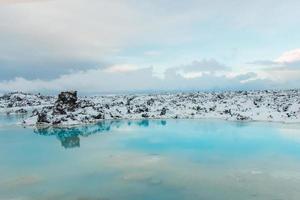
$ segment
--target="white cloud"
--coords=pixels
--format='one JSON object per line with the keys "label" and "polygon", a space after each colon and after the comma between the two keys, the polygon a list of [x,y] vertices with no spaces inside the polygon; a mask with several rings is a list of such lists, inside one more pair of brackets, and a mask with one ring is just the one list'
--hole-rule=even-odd
{"label": "white cloud", "polygon": [[251,62],[250,64],[260,66],[260,69],[255,71],[257,73],[257,77],[262,79],[266,79],[282,83],[282,84],[290,82],[294,82],[293,83],[290,87],[299,87],[295,82],[299,85],[300,81],[300,49],[295,49],[283,53],[277,58],[273,60],[268,60]]}
{"label": "white cloud", "polygon": [[247,63],[249,64],[262,66],[266,67],[289,67],[295,64],[297,64],[299,67],[300,61],[300,49],[294,49],[283,53],[277,58],[273,60],[258,60],[253,62]]}
{"label": "white cloud", "polygon": [[261,70],[257,72],[257,73],[260,78],[264,78],[275,81],[279,82],[283,82],[292,81],[298,80],[300,85],[300,69],[284,68],[279,68],[273,67],[275,68],[270,68],[265,70]]}
{"label": "white cloud", "polygon": [[188,73],[183,73],[181,74],[184,78],[189,79],[198,78],[202,76],[203,76],[204,73],[202,72],[186,72]]}
{"label": "white cloud", "polygon": [[139,69],[138,67],[134,65],[125,64],[123,65],[114,65],[110,67],[106,68],[103,70],[104,72],[115,73],[124,72],[122,73],[127,72],[134,71]]}
{"label": "white cloud", "polygon": [[289,51],[285,52],[280,56],[276,59],[275,58],[274,62],[281,63],[291,63],[300,61],[300,49],[296,49]]}

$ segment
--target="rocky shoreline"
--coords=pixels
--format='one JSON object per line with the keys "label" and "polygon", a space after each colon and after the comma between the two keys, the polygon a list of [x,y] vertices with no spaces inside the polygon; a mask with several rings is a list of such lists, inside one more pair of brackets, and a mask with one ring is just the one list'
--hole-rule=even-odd
{"label": "rocky shoreline", "polygon": [[12,93],[6,94],[0,97],[0,112],[10,114],[26,114],[30,116],[21,123],[27,126],[38,125],[54,126],[75,125],[86,123],[92,123],[103,120],[120,119],[188,119],[209,118],[244,121],[266,121],[277,122],[300,123],[300,90],[289,90],[277,91],[265,90],[263,91],[245,91],[223,92],[203,92],[164,94],[132,95],[116,95],[106,96],[78,97],[76,91],[71,91],[61,92],[57,97],[23,93]]}

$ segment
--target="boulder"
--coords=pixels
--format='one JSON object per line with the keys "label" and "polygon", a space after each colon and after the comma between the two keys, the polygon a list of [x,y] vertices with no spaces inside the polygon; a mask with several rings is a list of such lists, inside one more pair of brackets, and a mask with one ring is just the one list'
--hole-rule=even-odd
{"label": "boulder", "polygon": [[149,114],[147,113],[143,113],[141,116],[144,118],[149,118]]}
{"label": "boulder", "polygon": [[17,114],[24,114],[28,113],[28,111],[22,108],[17,110],[14,112]]}
{"label": "boulder", "polygon": [[164,106],[161,111],[160,116],[162,116],[166,114],[167,110],[166,106],[165,108]]}
{"label": "boulder", "polygon": [[152,106],[154,104],[155,100],[153,98],[149,98],[151,99],[147,100],[147,102],[146,102],[148,106]]}
{"label": "boulder", "polygon": [[47,113],[45,112],[39,112],[38,115],[37,119],[37,123],[50,123],[50,122],[47,117]]}
{"label": "boulder", "polygon": [[240,114],[237,114],[236,117],[237,120],[240,121],[250,120],[250,117],[244,116]]}
{"label": "boulder", "polygon": [[58,96],[58,98],[56,102],[55,103],[53,110],[53,114],[56,115],[60,115],[65,114],[68,112],[74,112],[77,107],[77,91],[67,91],[65,92],[61,92]]}

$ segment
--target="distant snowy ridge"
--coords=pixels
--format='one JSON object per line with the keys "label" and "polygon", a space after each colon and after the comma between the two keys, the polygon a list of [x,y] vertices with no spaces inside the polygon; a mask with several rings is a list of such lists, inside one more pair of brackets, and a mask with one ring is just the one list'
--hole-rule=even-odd
{"label": "distant snowy ridge", "polygon": [[19,93],[3,95],[0,99],[0,107],[4,112],[10,105],[10,113],[16,112],[27,112],[31,113],[31,117],[23,121],[23,125],[46,125],[50,126],[71,125],[86,123],[91,123],[108,119],[167,119],[171,118],[178,119],[192,119],[209,118],[230,120],[251,121],[268,121],[275,122],[300,123],[300,90],[292,90],[274,91],[267,90],[263,91],[247,91],[225,92],[198,92],[188,93],[166,94],[132,95],[115,95],[105,96],[83,97],[78,98],[76,91],[61,92],[57,98],[47,96]]}

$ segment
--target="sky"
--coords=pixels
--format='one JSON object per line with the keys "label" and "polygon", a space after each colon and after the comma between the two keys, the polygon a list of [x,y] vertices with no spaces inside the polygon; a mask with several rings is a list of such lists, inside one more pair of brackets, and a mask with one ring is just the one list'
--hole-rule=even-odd
{"label": "sky", "polygon": [[63,90],[76,90],[86,93],[114,93],[118,92],[188,90],[210,91],[215,90],[281,89],[299,88],[300,83],[300,1],[294,0],[281,1],[277,0],[205,0],[153,0],[149,1],[129,0],[0,0],[0,92],[16,91],[35,92],[57,92]]}

